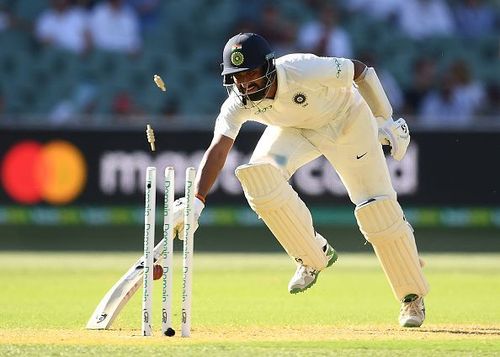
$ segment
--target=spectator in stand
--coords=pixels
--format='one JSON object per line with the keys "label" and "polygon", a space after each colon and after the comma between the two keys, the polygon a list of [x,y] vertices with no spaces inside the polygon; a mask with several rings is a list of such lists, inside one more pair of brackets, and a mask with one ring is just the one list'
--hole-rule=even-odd
{"label": "spectator in stand", "polygon": [[113,99],[112,104],[112,114],[120,116],[120,120],[125,121],[136,115],[141,115],[142,111],[138,106],[133,97],[129,92],[123,90],[118,92]]}
{"label": "spectator in stand", "polygon": [[348,34],[338,23],[338,10],[333,5],[328,4],[321,9],[315,19],[302,25],[298,31],[298,42],[297,46],[300,51],[313,53],[319,56],[327,56],[351,58],[353,54],[351,40]]}
{"label": "spectator in stand", "polygon": [[456,21],[458,30],[461,35],[467,37],[479,37],[492,34],[491,33],[495,28],[496,15],[493,7],[485,3],[481,0],[461,0],[461,4],[458,5],[455,12],[456,16]]}
{"label": "spectator in stand", "polygon": [[254,32],[258,33],[268,40],[273,47],[276,55],[278,57],[295,51],[295,44],[296,30],[294,24],[286,20],[280,11],[280,9],[276,4],[268,3],[263,9],[261,19]]}
{"label": "spectator in stand", "polygon": [[108,0],[96,5],[93,10],[90,17],[90,30],[94,46],[98,49],[109,51],[133,54],[137,53],[141,47],[141,41],[139,29],[139,21],[134,11],[121,0]]}
{"label": "spectator in stand", "polygon": [[464,127],[470,124],[472,117],[472,113],[471,108],[464,103],[458,100],[456,93],[456,84],[450,74],[446,73],[443,78],[438,89],[431,92],[423,99],[422,106],[419,115],[419,122],[428,127]]}
{"label": "spectator in stand", "polygon": [[413,64],[412,77],[412,82],[409,88],[407,88],[404,95],[405,97],[405,106],[404,113],[413,115],[417,114],[422,105],[423,100],[434,88],[436,80],[437,70],[437,66],[435,60],[430,57],[421,57],[416,59],[415,63]]}
{"label": "spectator in stand", "polygon": [[403,6],[399,7],[398,15],[399,25],[404,34],[415,40],[420,40],[431,37],[442,36],[448,36],[453,35],[455,30],[452,14],[447,4],[441,0],[406,0]]}
{"label": "spectator in stand", "polygon": [[465,61],[459,59],[452,63],[450,67],[450,72],[457,86],[456,93],[457,99],[470,105],[472,113],[477,113],[481,108],[484,103],[485,97],[485,91],[482,83],[474,79],[469,66]]}
{"label": "spectator in stand", "polygon": [[54,107],[49,114],[48,117],[51,123],[59,124],[68,123],[74,123],[80,121],[82,118],[87,119],[94,113],[97,102],[98,94],[97,86],[91,81],[84,81],[76,85],[76,86],[68,97],[61,99]]}
{"label": "spectator in stand", "polygon": [[160,16],[160,12],[161,0],[127,0],[127,4],[133,8],[139,18],[140,28],[142,32],[147,32],[152,30],[156,28],[159,22]]}
{"label": "spectator in stand", "polygon": [[484,101],[484,90],[481,84],[473,79],[468,66],[464,61],[459,60],[452,64],[444,74],[443,80],[439,89],[430,93],[424,98],[420,112],[421,118],[421,122],[429,126],[438,126],[461,127],[467,126],[473,124],[476,120],[475,115],[480,112]]}
{"label": "spectator in stand", "polygon": [[35,35],[38,40],[45,45],[52,46],[80,54],[86,52],[89,48],[88,15],[84,9],[73,5],[70,0],[51,0],[51,7],[44,11],[38,18],[35,25]]}

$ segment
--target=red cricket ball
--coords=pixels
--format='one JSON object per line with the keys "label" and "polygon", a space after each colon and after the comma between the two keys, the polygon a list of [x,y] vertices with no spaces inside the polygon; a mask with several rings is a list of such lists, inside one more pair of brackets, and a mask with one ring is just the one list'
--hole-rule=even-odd
{"label": "red cricket ball", "polygon": [[162,278],[163,273],[163,269],[161,265],[157,264],[155,264],[153,268],[153,278],[154,280],[158,280]]}

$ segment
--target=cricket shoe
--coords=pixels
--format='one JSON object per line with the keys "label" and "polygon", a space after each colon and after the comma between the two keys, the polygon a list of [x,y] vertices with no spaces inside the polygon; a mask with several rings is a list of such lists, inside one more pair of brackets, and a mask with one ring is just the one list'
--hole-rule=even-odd
{"label": "cricket shoe", "polygon": [[[302,292],[306,290],[315,284],[318,276],[321,270],[317,270],[308,266],[300,264],[297,269],[294,275],[291,279],[288,285],[288,289],[291,294],[296,294]],[[325,268],[329,267],[338,260],[338,256],[335,250],[327,243],[323,248],[323,250],[327,258],[327,264]]]}
{"label": "cricket shoe", "polygon": [[423,324],[425,317],[425,308],[423,298],[418,296],[419,295],[411,294],[405,297],[402,302],[399,318],[399,322],[402,327],[419,327]]}

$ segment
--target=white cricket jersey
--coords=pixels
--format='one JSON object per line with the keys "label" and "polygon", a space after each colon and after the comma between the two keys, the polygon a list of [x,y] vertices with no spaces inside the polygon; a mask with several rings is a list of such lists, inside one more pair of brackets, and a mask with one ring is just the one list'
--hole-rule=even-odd
{"label": "white cricket jersey", "polygon": [[236,95],[232,93],[223,104],[217,118],[214,132],[235,139],[243,123],[250,120],[272,126],[317,129],[346,115],[350,107],[356,99],[353,82],[354,70],[354,65],[352,61],[344,58],[326,57],[319,57],[312,54],[287,54],[275,60],[278,84],[277,91],[274,99],[265,99],[253,108],[244,108]]}

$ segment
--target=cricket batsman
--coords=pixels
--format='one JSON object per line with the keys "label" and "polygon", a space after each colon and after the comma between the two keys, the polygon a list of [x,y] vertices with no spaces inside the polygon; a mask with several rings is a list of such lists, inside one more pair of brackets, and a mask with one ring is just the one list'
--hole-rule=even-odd
{"label": "cricket batsman", "polygon": [[[297,53],[276,58],[267,41],[257,33],[241,33],[228,40],[223,51],[222,78],[229,95],[221,107],[215,126],[213,138],[199,166],[196,181],[195,217],[198,219],[205,205],[205,198],[223,167],[243,123],[252,119],[267,126],[252,155],[249,163],[238,167],[235,172],[250,206],[265,223],[288,254],[298,266],[288,285],[289,292],[293,294],[304,291],[315,283],[320,272],[337,261],[337,253],[323,236],[315,231],[311,214],[308,208],[288,182],[297,169],[322,155],[331,163],[344,184],[355,207],[354,213],[360,230],[367,241],[371,243],[397,300],[401,303],[399,322],[403,327],[420,327],[425,319],[424,296],[429,292],[429,286],[423,274],[412,228],[405,218],[392,185],[381,143],[391,146],[391,155],[397,160],[404,158],[410,139],[408,127],[404,119],[393,120],[392,108],[374,69],[357,60]],[[176,211],[176,231],[182,230],[183,199],[178,199]]]}

